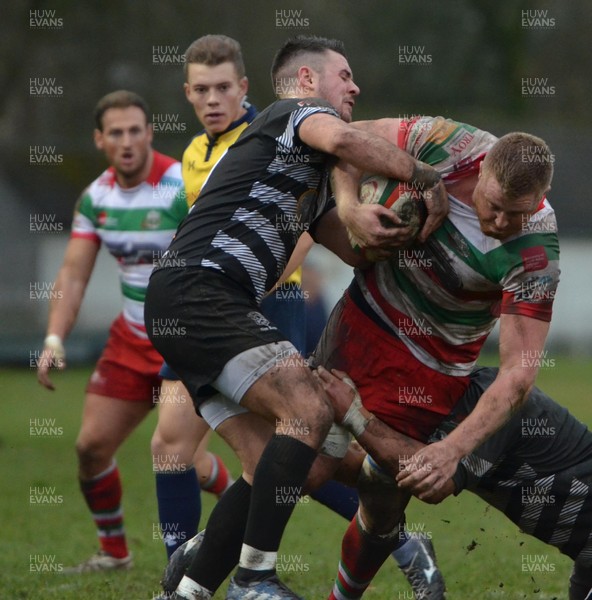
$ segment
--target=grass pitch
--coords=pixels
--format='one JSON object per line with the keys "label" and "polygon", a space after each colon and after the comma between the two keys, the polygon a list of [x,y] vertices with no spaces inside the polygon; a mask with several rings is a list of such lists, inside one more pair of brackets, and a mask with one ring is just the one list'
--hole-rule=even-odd
{"label": "grass pitch", "polygon": [[[3,416],[0,423],[2,537],[0,541],[0,598],[22,599],[145,600],[154,598],[159,591],[158,582],[166,555],[160,538],[149,444],[156,417],[153,413],[123,446],[118,457],[124,488],[124,505],[127,535],[135,558],[135,568],[129,572],[67,576],[58,571],[89,557],[98,547],[93,524],[78,489],[74,445],[80,419],[83,392],[89,369],[74,369],[54,376],[58,391],[50,393],[37,384],[33,370],[5,370],[0,373]],[[406,514],[409,526],[435,542],[439,563],[445,575],[451,600],[536,598],[540,600],[566,599],[571,561],[552,548],[520,533],[514,525],[473,495],[466,493],[434,507],[412,501]],[[326,599],[332,585],[346,521],[305,497],[297,507],[284,538],[278,563],[281,577],[309,600]],[[558,359],[539,374],[539,385],[586,423],[592,423],[592,404],[590,400],[590,360]],[[412,600],[413,594],[390,559],[364,597],[370,600]],[[210,447],[224,458],[235,474],[240,471],[236,459],[221,441],[214,437]],[[203,525],[214,503],[212,496],[203,493]],[[215,597],[224,598],[224,586]]]}

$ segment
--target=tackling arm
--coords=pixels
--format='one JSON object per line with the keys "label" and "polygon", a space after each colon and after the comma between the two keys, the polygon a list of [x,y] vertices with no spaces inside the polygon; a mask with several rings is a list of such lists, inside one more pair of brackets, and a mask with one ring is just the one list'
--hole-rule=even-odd
{"label": "tackling arm", "polygon": [[337,207],[339,217],[348,227],[353,237],[360,247],[374,249],[376,255],[383,258],[388,258],[391,253],[386,248],[402,246],[411,240],[411,228],[404,227],[398,216],[380,204],[362,205],[359,200],[359,188],[362,172],[355,167],[343,161],[339,161],[331,170],[331,183]]}
{"label": "tackling arm", "polygon": [[[415,159],[406,152],[387,140],[389,127],[395,127],[397,120],[383,119],[370,126],[367,121],[357,126],[349,125],[334,116],[319,113],[309,116],[299,125],[299,138],[310,146],[337,157],[362,171],[384,176],[413,184],[423,190],[428,210],[428,217],[419,237],[420,241],[424,241],[430,233],[439,226],[448,213],[448,197],[439,173],[432,167]],[[355,227],[358,211],[352,203],[351,196],[344,201],[338,199],[338,203],[345,202],[350,205],[350,210],[346,210],[341,215],[348,227]],[[389,242],[391,246],[394,233],[391,229]],[[381,131],[380,136],[366,130]]]}
{"label": "tackling arm", "polygon": [[[549,322],[518,315],[501,314],[500,323],[500,367],[496,379],[480,398],[475,408],[467,418],[443,440],[430,445],[419,451],[399,474],[397,479],[402,488],[407,488],[421,499],[426,499],[439,491],[441,487],[454,473],[461,458],[469,454],[507,422],[511,415],[517,411],[526,399],[535,382],[539,361],[535,358],[541,356],[549,327]],[[412,467],[419,461],[430,466],[430,470],[417,470]]]}
{"label": "tackling arm", "polygon": [[[346,384],[349,379],[346,374],[334,369],[330,372],[321,366],[314,373],[319,379],[333,406],[335,422],[341,423],[352,432],[359,443],[370,456],[395,480],[400,471],[400,464],[405,460],[413,456],[426,447],[424,443],[409,437],[393,429],[363,407],[358,393],[352,383]],[[438,492],[425,500],[431,503],[438,503],[451,494],[455,492],[455,486],[453,480],[449,479]]]}

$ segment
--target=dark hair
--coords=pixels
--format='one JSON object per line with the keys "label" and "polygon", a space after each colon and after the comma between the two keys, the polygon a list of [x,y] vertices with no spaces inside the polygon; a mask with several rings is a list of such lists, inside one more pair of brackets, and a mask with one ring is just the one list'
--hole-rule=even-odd
{"label": "dark hair", "polygon": [[110,93],[101,98],[96,105],[94,113],[95,125],[98,130],[103,131],[103,126],[102,119],[104,114],[108,109],[115,108],[127,108],[133,106],[140,108],[144,113],[146,117],[146,123],[150,123],[149,109],[147,104],[143,98],[137,94],[133,92],[125,90],[119,90]]}
{"label": "dark hair", "polygon": [[304,64],[304,58],[315,63],[311,65],[318,70],[322,70],[322,64],[318,59],[322,55],[330,50],[340,54],[347,59],[344,43],[338,40],[321,37],[300,35],[293,38],[288,39],[284,44],[277,52],[274,58],[271,69],[271,75],[273,88],[276,89],[278,80],[284,77],[295,75],[298,68]]}
{"label": "dark hair", "polygon": [[236,40],[225,35],[206,35],[195,40],[187,49],[185,53],[185,60],[184,69],[185,75],[187,78],[188,65],[192,63],[203,64],[210,66],[216,66],[225,62],[230,62],[234,64],[239,79],[245,76],[245,68],[240,45]]}
{"label": "dark hair", "polygon": [[493,174],[498,182],[505,196],[512,200],[528,194],[534,193],[541,196],[549,189],[553,174],[553,165],[554,157],[545,141],[531,134],[520,132],[512,132],[499,139],[487,154],[483,163],[483,169]]}

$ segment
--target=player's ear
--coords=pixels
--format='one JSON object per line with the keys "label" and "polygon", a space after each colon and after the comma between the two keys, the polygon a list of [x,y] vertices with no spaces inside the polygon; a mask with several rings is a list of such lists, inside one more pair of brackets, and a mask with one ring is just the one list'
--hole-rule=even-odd
{"label": "player's ear", "polygon": [[95,129],[93,137],[94,137],[94,141],[95,145],[98,150],[102,151],[104,146],[103,141],[103,134],[99,129]]}
{"label": "player's ear", "polygon": [[242,96],[246,96],[248,91],[249,86],[249,82],[247,77],[245,76],[241,78],[239,82],[239,86],[241,93]]}
{"label": "player's ear", "polygon": [[314,71],[310,67],[303,65],[298,69],[297,74],[299,88],[305,91],[310,91],[310,89],[314,87],[315,75]]}
{"label": "player's ear", "polygon": [[543,192],[540,196],[539,202],[537,204],[537,208],[540,203],[541,202],[546,199],[547,196],[551,189],[551,188],[550,184]]}
{"label": "player's ear", "polygon": [[150,144],[152,144],[153,138],[153,127],[152,123],[147,123],[147,137]]}
{"label": "player's ear", "polygon": [[184,92],[187,100],[190,102],[190,88],[189,83],[185,82],[183,85]]}

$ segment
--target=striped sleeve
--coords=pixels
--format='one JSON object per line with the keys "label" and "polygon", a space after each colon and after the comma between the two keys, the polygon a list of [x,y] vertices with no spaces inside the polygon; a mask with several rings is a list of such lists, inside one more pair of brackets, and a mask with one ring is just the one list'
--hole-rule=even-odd
{"label": "striped sleeve", "polygon": [[306,104],[292,113],[291,120],[295,131],[303,121],[308,117],[314,114],[321,113],[326,113],[339,118],[338,114],[332,106],[328,105],[318,104],[315,102],[306,102]]}
{"label": "striped sleeve", "polygon": [[479,166],[485,155],[498,139],[488,132],[476,128],[470,125],[441,117],[431,117],[425,116],[402,121],[398,134],[398,145],[404,149],[415,158],[432,166],[437,169],[445,180],[451,181],[471,175],[478,171]]}
{"label": "striped sleeve", "polygon": [[101,239],[97,232],[95,225],[95,218],[91,196],[85,191],[81,196],[78,201],[75,208],[71,236],[73,238],[86,239],[101,244]]}
{"label": "striped sleeve", "polygon": [[559,245],[557,235],[553,233],[541,234],[526,237],[534,237],[534,244],[518,248],[516,266],[503,282],[503,292],[501,308],[501,313],[525,316],[545,321],[551,321],[553,303],[559,281],[560,272],[559,265]]}

